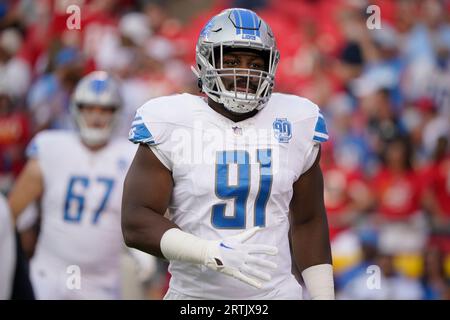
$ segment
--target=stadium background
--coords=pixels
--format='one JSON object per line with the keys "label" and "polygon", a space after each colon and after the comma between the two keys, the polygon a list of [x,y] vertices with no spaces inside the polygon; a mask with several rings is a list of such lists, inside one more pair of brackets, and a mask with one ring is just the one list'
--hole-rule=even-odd
{"label": "stadium background", "polygon": [[[195,44],[200,30],[211,16],[228,7],[253,8],[273,29],[281,54],[275,90],[305,96],[320,106],[326,118],[331,141],[323,145],[322,167],[325,181],[325,198],[330,227],[338,298],[347,299],[382,297],[365,289],[368,266],[378,265],[383,275],[382,282],[393,287],[385,298],[450,299],[450,158],[449,154],[450,120],[450,0],[382,0],[378,1],[350,0],[323,1],[291,0],[173,0],[169,1],[145,0],[8,0],[0,2],[0,190],[6,195],[25,162],[24,149],[34,134],[42,129],[73,128],[68,110],[70,94],[81,75],[97,69],[110,71],[121,79],[125,108],[118,134],[126,136],[135,109],[150,98],[185,91],[198,94],[196,80],[189,68],[195,62]],[[160,262],[145,283],[146,298],[159,299],[167,283],[164,262]],[[22,239],[28,255],[32,255],[36,220],[21,221]],[[381,15],[381,28],[371,30],[366,25],[371,14],[365,11],[370,4],[379,5]],[[72,4],[78,5],[81,13],[80,29],[68,30],[67,21],[72,16],[65,11]]]}

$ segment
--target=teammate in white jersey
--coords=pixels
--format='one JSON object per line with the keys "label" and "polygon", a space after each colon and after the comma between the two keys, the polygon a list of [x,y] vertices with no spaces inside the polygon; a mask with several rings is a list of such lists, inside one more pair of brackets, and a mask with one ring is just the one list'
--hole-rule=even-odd
{"label": "teammate in white jersey", "polygon": [[105,72],[95,71],[81,80],[74,93],[71,109],[79,131],[43,131],[35,136],[27,150],[29,160],[9,196],[10,207],[15,218],[32,202],[41,198],[42,215],[40,232],[35,252],[31,262],[31,278],[37,299],[113,299],[120,298],[120,254],[124,247],[120,227],[120,209],[123,181],[136,149],[125,139],[112,139],[112,134],[120,112],[121,104],[118,82]]}
{"label": "teammate in white jersey", "polygon": [[[241,9],[228,9],[211,19],[201,32],[196,48],[197,74],[200,86],[207,98],[186,94],[157,98],[146,103],[138,110],[130,132],[129,140],[140,145],[125,180],[122,209],[122,228],[127,245],[169,260],[171,277],[169,290],[165,299],[302,299],[302,289],[292,272],[292,259],[302,276],[312,299],[334,299],[334,290],[327,222],[323,199],[323,179],[319,164],[320,146],[328,137],[324,119],[316,105],[306,99],[287,94],[272,94],[275,71],[280,58],[272,32],[267,24],[252,11]],[[169,209],[169,220],[162,215]]]}
{"label": "teammate in white jersey", "polygon": [[16,263],[16,249],[14,229],[11,220],[10,211],[7,202],[2,193],[0,193],[0,259],[1,263],[0,274],[0,300],[11,299],[14,275],[14,267]]}

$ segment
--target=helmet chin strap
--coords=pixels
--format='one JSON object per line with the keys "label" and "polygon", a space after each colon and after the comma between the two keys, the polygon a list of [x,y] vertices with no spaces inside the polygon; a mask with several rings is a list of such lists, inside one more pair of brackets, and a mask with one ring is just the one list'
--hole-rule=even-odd
{"label": "helmet chin strap", "polygon": [[198,79],[199,78],[201,77],[199,72],[195,67],[191,65],[191,70],[195,75]]}

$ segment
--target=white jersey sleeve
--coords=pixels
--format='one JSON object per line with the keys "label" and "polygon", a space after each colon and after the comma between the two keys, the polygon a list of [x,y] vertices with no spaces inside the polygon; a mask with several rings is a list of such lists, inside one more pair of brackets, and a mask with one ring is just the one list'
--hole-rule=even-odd
{"label": "white jersey sleeve", "polygon": [[310,168],[316,159],[319,149],[320,144],[326,142],[329,138],[325,120],[318,106],[309,100],[294,95],[282,94],[274,94],[272,98],[277,105],[277,109],[284,117],[288,117],[292,124],[292,140],[294,147],[290,150],[289,157],[293,168],[297,175],[297,179]]}
{"label": "white jersey sleeve", "polygon": [[[52,131],[41,131],[35,135],[31,141],[28,145],[26,149],[26,155],[28,159],[33,159],[37,160],[41,169],[44,179],[45,184],[45,178],[50,171],[51,173],[52,161],[46,161],[46,158],[51,157],[48,150],[52,150],[51,146],[52,142]],[[51,145],[48,147],[46,146]]]}
{"label": "white jersey sleeve", "polygon": [[173,160],[174,144],[171,138],[172,132],[182,123],[188,119],[182,119],[184,114],[183,109],[187,102],[183,97],[185,95],[173,95],[153,99],[149,101],[137,110],[128,138],[131,142],[148,145],[161,162],[172,172],[173,166]]}
{"label": "white jersey sleeve", "polygon": [[45,130],[36,134],[26,148],[26,155],[28,159],[34,159],[38,161],[44,180],[44,185],[47,181],[48,177],[52,176],[55,166],[61,166],[60,160],[61,156],[61,149],[64,143],[67,143],[67,137],[72,136],[71,132],[63,130]]}
{"label": "white jersey sleeve", "polygon": [[37,134],[36,134],[28,145],[26,149],[26,156],[30,159],[39,159],[40,152],[39,151],[39,146],[41,142],[42,132]]}
{"label": "white jersey sleeve", "polygon": [[310,147],[306,150],[308,150],[305,155],[305,162],[302,172],[302,174],[306,172],[314,163],[317,157],[320,147],[320,143],[326,142],[329,138],[325,120],[319,108],[316,106],[317,110],[317,114],[310,120],[314,124],[314,128],[310,134],[312,137],[310,143]]}

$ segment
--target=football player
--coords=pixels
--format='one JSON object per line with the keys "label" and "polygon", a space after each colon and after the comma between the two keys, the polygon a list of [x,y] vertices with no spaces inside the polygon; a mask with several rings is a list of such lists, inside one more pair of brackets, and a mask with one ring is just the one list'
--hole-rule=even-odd
{"label": "football player", "polygon": [[5,300],[11,298],[14,276],[14,267],[16,263],[16,257],[15,253],[16,249],[15,244],[14,229],[11,220],[10,212],[7,202],[2,193],[0,193],[0,258],[2,262],[2,266],[0,270],[0,300]]}
{"label": "football player", "polygon": [[42,219],[40,232],[34,255],[31,261],[31,278],[37,299],[113,299],[120,298],[120,254],[124,247],[120,229],[120,207],[123,180],[136,150],[126,139],[111,138],[122,107],[118,81],[107,73],[100,71],[95,71],[84,77],[77,86],[72,98],[71,109],[78,131],[49,130],[41,132],[34,137],[27,150],[28,161],[9,195],[9,203],[15,220],[30,203],[41,199]]}
{"label": "football player", "polygon": [[[312,299],[334,299],[334,289],[327,221],[323,198],[323,179],[319,164],[321,143],[326,141],[328,136],[324,119],[318,107],[309,100],[293,95],[272,93],[276,68],[279,61],[279,53],[270,27],[252,11],[241,9],[227,9],[211,19],[201,32],[196,48],[197,75],[200,87],[208,98],[187,94],[180,94],[153,99],[139,108],[131,129],[129,139],[140,146],[125,179],[122,209],[122,228],[126,244],[170,261],[171,281],[165,299],[302,299],[302,288],[292,273],[290,240],[293,248],[293,257]],[[169,219],[163,216],[169,208]]]}

